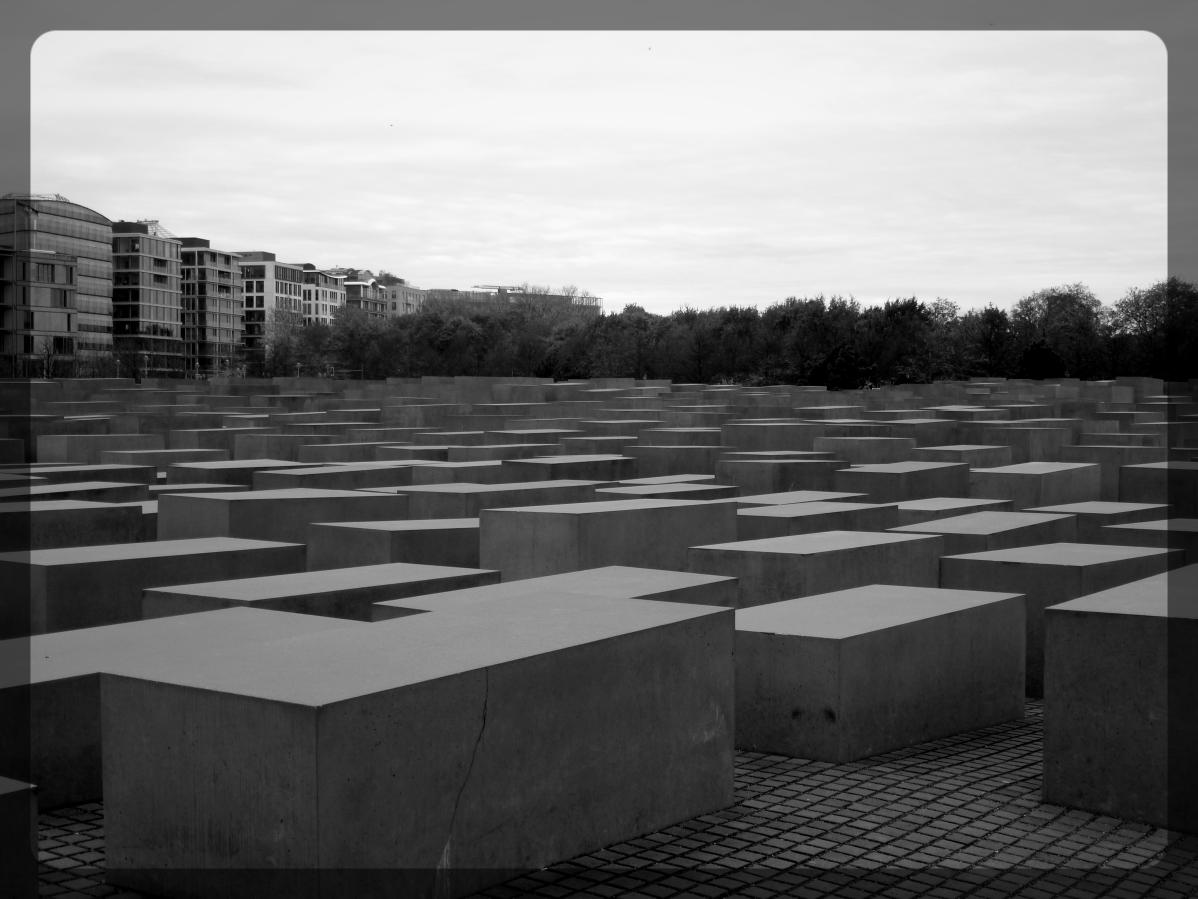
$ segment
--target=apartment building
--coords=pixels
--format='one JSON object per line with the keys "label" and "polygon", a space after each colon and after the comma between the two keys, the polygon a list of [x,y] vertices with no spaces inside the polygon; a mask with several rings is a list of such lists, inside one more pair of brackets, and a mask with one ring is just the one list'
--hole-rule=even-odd
{"label": "apartment building", "polygon": [[194,376],[211,376],[229,372],[237,367],[242,354],[244,323],[240,254],[213,248],[209,240],[197,237],[182,237],[181,241],[182,303],[182,332],[186,374]]}
{"label": "apartment building", "polygon": [[185,361],[182,335],[181,240],[166,229],[157,220],[116,221],[112,225],[112,300],[113,348],[123,373],[154,377],[182,376]]}

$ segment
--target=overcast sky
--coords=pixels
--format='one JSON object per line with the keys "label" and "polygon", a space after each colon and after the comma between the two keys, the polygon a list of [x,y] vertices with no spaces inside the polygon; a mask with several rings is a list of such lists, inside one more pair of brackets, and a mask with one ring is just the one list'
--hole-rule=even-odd
{"label": "overcast sky", "polygon": [[1166,50],[1145,32],[194,32],[53,32],[37,41],[32,54],[32,188],[64,195],[113,219],[157,219],[176,235],[207,237],[221,250],[269,250],[285,261],[389,270],[422,287],[469,287],[479,284],[575,285],[602,297],[609,312],[634,302],[661,314],[685,306],[768,305],[790,296],[851,295],[865,304],[906,296],[1006,307],[1039,288],[1082,281],[1105,303],[1166,277]]}

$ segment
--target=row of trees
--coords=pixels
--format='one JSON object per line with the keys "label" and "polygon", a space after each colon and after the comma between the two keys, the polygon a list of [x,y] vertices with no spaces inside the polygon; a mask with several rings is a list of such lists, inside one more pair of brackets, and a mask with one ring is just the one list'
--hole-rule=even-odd
{"label": "row of trees", "polygon": [[312,325],[275,334],[261,375],[338,373],[367,378],[455,375],[528,376],[562,379],[596,377],[668,378],[676,382],[711,382],[822,384],[835,389],[982,376],[1092,379],[1137,375],[1183,380],[1198,375],[1198,287],[1175,278],[1144,289],[1133,289],[1112,306],[1103,306],[1083,283],[1047,288],[1020,300],[1010,312],[992,306],[963,312],[943,298],[929,304],[912,297],[870,307],[842,297],[791,298],[764,309],[731,306],[705,310],[687,308],[663,317],[631,304],[618,313],[584,315],[531,304],[484,310],[440,303],[411,315],[379,321],[351,308],[340,310],[331,326]]}

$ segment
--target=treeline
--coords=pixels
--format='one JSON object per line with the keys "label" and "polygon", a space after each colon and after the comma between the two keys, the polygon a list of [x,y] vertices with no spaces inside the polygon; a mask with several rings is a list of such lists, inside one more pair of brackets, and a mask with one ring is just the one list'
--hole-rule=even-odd
{"label": "treeline", "polygon": [[685,383],[820,384],[836,390],[982,376],[1097,379],[1136,375],[1182,380],[1198,376],[1198,287],[1175,278],[1144,289],[1133,289],[1111,306],[1103,306],[1083,283],[1053,287],[1021,299],[1010,312],[992,306],[963,312],[949,300],[924,302],[912,297],[869,307],[842,297],[791,298],[764,309],[731,306],[704,310],[687,308],[662,317],[631,304],[618,313],[587,315],[529,304],[482,310],[445,304],[432,305],[416,314],[379,321],[349,307],[338,312],[333,324],[296,327],[274,334],[271,349],[257,373],[266,375],[323,374],[368,378],[444,375],[527,376],[561,379],[611,377],[666,379]]}

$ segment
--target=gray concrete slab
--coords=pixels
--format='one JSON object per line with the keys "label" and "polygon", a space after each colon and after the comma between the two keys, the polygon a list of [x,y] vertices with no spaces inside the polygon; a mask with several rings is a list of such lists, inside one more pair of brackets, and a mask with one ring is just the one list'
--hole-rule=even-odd
{"label": "gray concrete slab", "polygon": [[815,502],[798,503],[740,508],[737,514],[737,535],[739,540],[749,540],[837,530],[844,531],[884,531],[897,525],[897,509],[892,503],[887,505],[849,502]]}
{"label": "gray concrete slab", "polygon": [[1076,541],[1076,518],[1069,514],[998,511],[980,511],[927,522],[896,527],[891,530],[897,533],[929,533],[943,536],[945,555],[956,555],[1048,543],[1066,543]]}
{"label": "gray concrete slab", "polygon": [[935,587],[937,578],[937,567],[944,542],[939,536],[846,531],[825,531],[811,534],[692,546],[688,554],[688,569],[697,572],[730,576],[739,579],[738,607],[743,608],[880,582],[912,586]]}
{"label": "gray concrete slab", "polygon": [[1190,761],[1198,749],[1189,706],[1179,707],[1198,678],[1193,652],[1179,651],[1198,642],[1198,566],[1189,566],[1120,585],[1053,606],[1045,611],[1044,732],[1043,801],[1191,833],[1198,832],[1198,794]]}
{"label": "gray concrete slab", "polygon": [[215,537],[187,540],[171,540],[35,550],[28,553],[0,553],[0,576],[12,583],[29,583],[29,596],[7,596],[0,610],[0,636],[7,637],[117,623],[141,618],[141,593],[145,588],[228,577],[240,577],[298,571],[303,569],[303,545],[288,543]]}
{"label": "gray concrete slab", "polygon": [[343,567],[349,565],[371,565],[399,562],[479,568],[479,519],[475,517],[464,518],[315,523],[309,526],[307,537],[307,566],[309,570]]}
{"label": "gray concrete slab", "polygon": [[614,565],[686,570],[688,547],[699,543],[729,539],[736,535],[735,501],[696,502],[681,500],[652,500],[630,499],[526,507],[485,509],[480,516],[481,526],[480,565],[500,569],[505,580]]}
{"label": "gray concrete slab", "polygon": [[[346,640],[335,631],[244,650],[215,653],[202,664],[175,663],[139,678],[103,676],[102,719],[107,862],[110,882],[162,894],[202,886],[197,868],[273,868],[279,875],[266,889],[295,896],[304,872],[319,869],[328,895],[425,894],[459,897],[510,876],[729,804],[732,800],[732,613],[727,609],[573,595],[556,598],[540,596],[376,624]],[[264,880],[236,892],[237,880],[225,878],[220,895],[262,894]],[[143,722],[136,732],[108,724],[136,718]],[[173,836],[167,848],[158,837],[168,825]]]}
{"label": "gray concrete slab", "polygon": [[1020,595],[877,584],[737,610],[736,659],[737,668],[736,745],[741,749],[834,762],[851,761],[909,745],[1022,717],[1024,705],[1024,608]]}
{"label": "gray concrete slab", "polygon": [[1020,593],[1026,597],[1027,696],[1042,697],[1044,688],[1044,609],[1065,601],[1159,573],[1182,564],[1181,552],[1159,549],[1074,543],[1056,543],[943,557],[940,563],[940,586],[961,589],[994,589]]}

